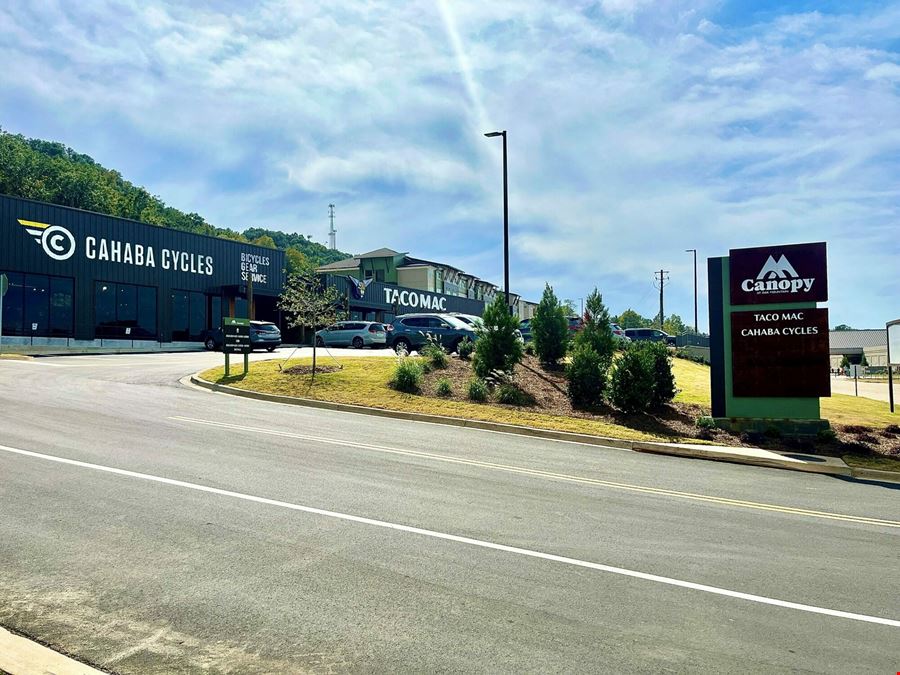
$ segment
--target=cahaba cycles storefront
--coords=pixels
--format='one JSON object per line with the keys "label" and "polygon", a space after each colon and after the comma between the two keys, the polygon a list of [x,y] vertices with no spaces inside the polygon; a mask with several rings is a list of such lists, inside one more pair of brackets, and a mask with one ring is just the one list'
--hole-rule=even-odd
{"label": "cahaba cycles storefront", "polygon": [[199,341],[205,329],[220,326],[223,316],[238,316],[280,322],[277,299],[284,286],[284,252],[223,239],[193,234],[99,214],[29,200],[0,196],[0,271],[9,277],[9,289],[3,300],[3,334],[6,342],[82,345],[100,340],[121,340],[166,342]]}

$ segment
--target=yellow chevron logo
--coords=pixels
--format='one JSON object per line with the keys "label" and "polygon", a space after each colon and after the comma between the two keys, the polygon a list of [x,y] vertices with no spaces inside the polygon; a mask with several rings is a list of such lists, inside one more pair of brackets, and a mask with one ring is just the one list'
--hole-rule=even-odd
{"label": "yellow chevron logo", "polygon": [[17,219],[20,224],[25,227],[28,232],[33,236],[38,243],[41,243],[41,237],[44,230],[49,227],[49,224],[21,219]]}

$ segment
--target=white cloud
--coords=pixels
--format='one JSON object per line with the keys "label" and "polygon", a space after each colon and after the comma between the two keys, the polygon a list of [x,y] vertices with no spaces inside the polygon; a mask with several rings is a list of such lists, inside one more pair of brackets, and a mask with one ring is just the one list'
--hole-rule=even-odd
{"label": "white cloud", "polygon": [[864,73],[867,80],[873,80],[884,79],[894,81],[900,81],[900,65],[889,62],[883,62],[869,69]]}
{"label": "white cloud", "polygon": [[883,274],[897,265],[899,115],[897,54],[887,49],[900,30],[900,3],[855,14],[787,14],[739,28],[717,18],[717,2],[626,0],[543,0],[447,1],[453,29],[434,0],[403,3],[271,0],[214,12],[211,5],[109,0],[86,4],[36,3],[0,8],[0,61],[17,66],[0,71],[0,124],[13,131],[62,140],[145,185],[168,202],[234,228],[269,223],[324,237],[326,204],[337,202],[340,246],[355,252],[387,245],[455,263],[494,281],[500,280],[500,146],[482,136],[487,122],[509,130],[513,284],[527,296],[539,297],[543,278],[553,281],[561,296],[578,297],[596,283],[616,312],[628,306],[654,313],[651,274],[661,267],[672,270],[671,310],[691,314],[692,277],[687,247],[712,256],[735,246],[820,239],[831,241],[832,317],[851,324],[874,324],[900,302],[900,291]]}

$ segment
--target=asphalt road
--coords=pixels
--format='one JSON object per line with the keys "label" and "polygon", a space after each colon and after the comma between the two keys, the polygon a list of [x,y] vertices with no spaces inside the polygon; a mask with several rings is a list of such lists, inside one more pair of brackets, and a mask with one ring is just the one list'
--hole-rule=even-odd
{"label": "asphalt road", "polygon": [[898,672],[900,665],[900,487],[761,468],[658,456],[480,431],[272,404],[210,393],[179,384],[179,378],[222,358],[211,354],[158,354],[0,361],[0,624],[27,633],[103,668],[126,672],[561,671],[566,672]]}

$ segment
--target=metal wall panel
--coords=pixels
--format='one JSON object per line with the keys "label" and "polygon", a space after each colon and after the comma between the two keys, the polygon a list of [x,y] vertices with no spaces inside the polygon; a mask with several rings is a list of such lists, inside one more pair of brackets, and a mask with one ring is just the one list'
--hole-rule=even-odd
{"label": "metal wall panel", "polygon": [[[204,236],[31,200],[0,196],[0,270],[36,273],[75,278],[75,338],[94,339],[93,297],[95,280],[157,287],[158,329],[162,340],[167,341],[171,332],[170,292],[176,289],[221,295],[223,287],[241,288],[246,286],[246,276],[256,274],[253,286],[254,295],[280,295],[284,285],[284,252],[214,237]],[[118,242],[119,252],[118,259],[113,259],[114,242]],[[106,243],[107,259],[102,259],[102,242]],[[143,253],[143,264],[138,264],[138,246]],[[40,225],[21,224],[19,220],[29,221]],[[130,251],[130,263],[124,251],[127,247]]]}

